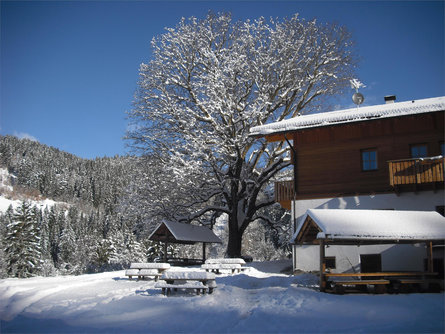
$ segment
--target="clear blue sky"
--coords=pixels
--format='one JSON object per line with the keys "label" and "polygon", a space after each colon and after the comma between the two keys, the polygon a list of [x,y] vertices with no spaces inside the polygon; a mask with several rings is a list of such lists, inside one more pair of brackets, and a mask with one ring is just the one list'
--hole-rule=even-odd
{"label": "clear blue sky", "polygon": [[[203,17],[210,11],[230,11],[234,19],[290,16],[297,12],[305,19],[315,18],[324,22],[336,22],[345,26],[352,32],[360,58],[358,77],[368,87],[360,91],[365,95],[365,105],[381,104],[384,95],[395,94],[399,101],[445,96],[444,41],[444,1],[438,1],[281,1],[131,1],[127,2],[109,1],[85,1],[73,2],[63,1],[35,2],[1,1],[0,133],[32,137],[43,143],[85,158],[92,158],[127,153],[123,138],[127,124],[125,112],[130,110],[137,83],[139,63],[150,60],[150,42],[153,37],[162,33],[165,27],[174,27],[182,17]],[[350,93],[341,99],[340,107],[351,107]]]}

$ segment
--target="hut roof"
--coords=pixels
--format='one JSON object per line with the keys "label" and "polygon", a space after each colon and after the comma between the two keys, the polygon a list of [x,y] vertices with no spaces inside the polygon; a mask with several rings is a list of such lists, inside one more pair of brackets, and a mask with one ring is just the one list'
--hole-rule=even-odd
{"label": "hut roof", "polygon": [[412,243],[426,241],[445,240],[445,217],[436,212],[420,211],[367,210],[323,209],[311,209],[306,212],[302,223],[293,236],[291,241],[298,244],[309,243],[317,243],[321,240],[332,243],[342,244],[355,243]]}
{"label": "hut roof", "polygon": [[168,221],[163,221],[154,231],[150,236],[149,239],[155,241],[159,241],[171,243],[193,244],[198,242],[209,243],[222,243],[221,239],[216,236],[213,231],[206,227]]}

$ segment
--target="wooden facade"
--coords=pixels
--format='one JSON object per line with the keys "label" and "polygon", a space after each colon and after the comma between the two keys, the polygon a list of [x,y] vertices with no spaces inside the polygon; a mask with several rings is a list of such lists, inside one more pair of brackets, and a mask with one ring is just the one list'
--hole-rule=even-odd
{"label": "wooden facade", "polygon": [[[411,191],[444,188],[444,158],[426,160],[412,159],[411,152],[413,145],[426,146],[428,157],[438,156],[442,154],[444,139],[444,111],[413,115],[378,119],[309,128],[303,128],[290,133],[275,134],[268,139],[273,141],[277,140],[292,139],[296,156],[297,180],[296,199],[308,199],[366,194],[387,193],[397,191]],[[276,183],[276,200],[288,209],[293,196],[293,181]],[[363,170],[362,154],[364,150],[376,151],[376,168],[369,170]]]}

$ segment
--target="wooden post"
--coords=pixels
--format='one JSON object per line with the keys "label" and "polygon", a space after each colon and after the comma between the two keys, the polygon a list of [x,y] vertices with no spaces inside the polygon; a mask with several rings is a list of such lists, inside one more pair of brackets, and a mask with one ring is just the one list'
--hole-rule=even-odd
{"label": "wooden post", "polygon": [[167,250],[168,244],[166,240],[164,243],[164,262],[167,263]]}
{"label": "wooden post", "polygon": [[206,244],[207,243],[203,242],[203,263],[205,263],[206,257]]}
{"label": "wooden post", "polygon": [[434,271],[433,266],[433,256],[432,241],[428,241],[430,242],[427,242],[427,272],[431,273]]}
{"label": "wooden post", "polygon": [[325,260],[325,247],[324,240],[320,240],[320,291],[323,292],[325,291],[326,287],[325,271],[326,267]]}
{"label": "wooden post", "polygon": [[298,172],[297,161],[296,140],[296,135],[294,135],[293,139],[293,143],[292,145],[286,136],[285,134],[284,137],[289,146],[291,150],[291,155],[293,167],[293,199],[295,202],[297,195],[298,191]]}

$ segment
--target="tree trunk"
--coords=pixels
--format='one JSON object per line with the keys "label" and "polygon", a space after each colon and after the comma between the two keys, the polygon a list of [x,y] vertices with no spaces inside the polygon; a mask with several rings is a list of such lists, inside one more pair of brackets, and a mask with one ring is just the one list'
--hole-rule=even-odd
{"label": "tree trunk", "polygon": [[229,215],[229,236],[227,250],[227,256],[230,258],[237,258],[241,257],[241,253],[242,233],[238,227],[238,222],[236,218],[231,215]]}

